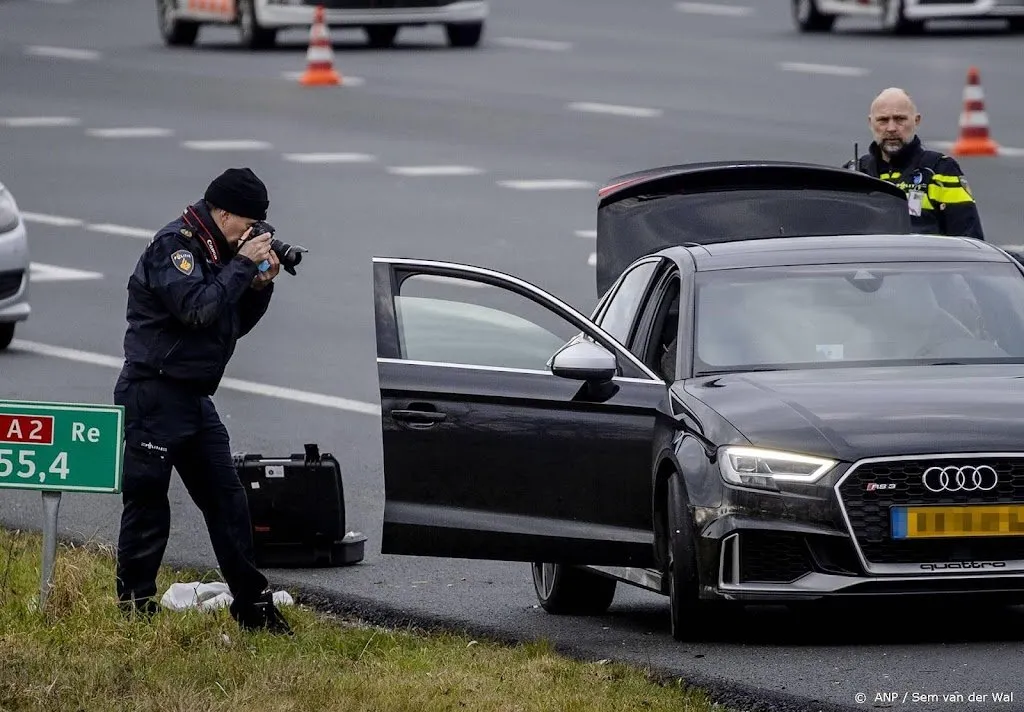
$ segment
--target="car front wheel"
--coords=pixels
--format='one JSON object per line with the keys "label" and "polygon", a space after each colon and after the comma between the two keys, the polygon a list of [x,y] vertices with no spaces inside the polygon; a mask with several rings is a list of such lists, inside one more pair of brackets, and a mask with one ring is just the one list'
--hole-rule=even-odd
{"label": "car front wheel", "polygon": [[175,0],[157,0],[158,19],[161,35],[165,43],[169,46],[192,46],[196,41],[200,25],[192,21],[186,21],[174,18]]}
{"label": "car front wheel", "polygon": [[668,482],[666,507],[667,541],[666,563],[670,604],[671,632],[674,639],[681,641],[695,641],[713,634],[726,619],[726,612],[739,612],[736,608],[723,601],[701,599],[697,555],[693,522],[681,477],[677,472],[671,476]]}
{"label": "car front wheel", "polygon": [[16,324],[13,321],[8,323],[0,323],[0,350],[5,349],[10,345],[13,340],[14,333]]}
{"label": "car front wheel", "polygon": [[606,612],[614,597],[617,581],[611,578],[576,567],[559,564],[537,562],[532,564],[532,577],[538,601],[544,610],[553,614],[584,615],[598,615]]}
{"label": "car front wheel", "polygon": [[481,39],[484,26],[482,22],[468,23],[450,24],[446,25],[445,30],[449,45],[453,47],[476,47],[479,43]]}

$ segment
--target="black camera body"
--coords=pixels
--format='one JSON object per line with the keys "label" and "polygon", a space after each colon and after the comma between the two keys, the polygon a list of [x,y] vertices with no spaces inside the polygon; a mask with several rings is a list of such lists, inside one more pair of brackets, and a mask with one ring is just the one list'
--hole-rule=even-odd
{"label": "black camera body", "polygon": [[[292,275],[296,275],[296,267],[301,261],[303,253],[310,251],[306,248],[298,245],[292,245],[275,238],[271,242],[271,248],[278,258],[283,268]],[[276,232],[273,226],[264,221],[257,221],[252,225],[249,240],[262,234]],[[261,264],[261,271],[264,269]]]}

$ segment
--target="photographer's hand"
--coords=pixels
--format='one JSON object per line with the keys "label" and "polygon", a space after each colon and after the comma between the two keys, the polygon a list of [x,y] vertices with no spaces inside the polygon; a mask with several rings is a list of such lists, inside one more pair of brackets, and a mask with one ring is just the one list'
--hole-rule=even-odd
{"label": "photographer's hand", "polygon": [[273,281],[280,271],[280,262],[276,253],[271,249],[267,258],[270,264],[269,269],[264,272],[258,273],[251,283],[251,287],[256,290],[260,290]]}
{"label": "photographer's hand", "polygon": [[270,246],[273,236],[269,233],[265,233],[253,238],[245,239],[237,253],[247,258],[257,265],[270,257],[273,253]]}

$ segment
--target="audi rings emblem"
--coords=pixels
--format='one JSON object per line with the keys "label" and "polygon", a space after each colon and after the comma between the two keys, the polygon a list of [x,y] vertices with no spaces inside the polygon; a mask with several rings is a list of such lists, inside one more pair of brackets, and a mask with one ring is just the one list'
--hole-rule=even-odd
{"label": "audi rings emblem", "polygon": [[980,466],[962,466],[930,467],[922,474],[922,482],[926,488],[932,492],[952,492],[989,491],[994,489],[998,486],[999,480],[997,472],[990,465]]}

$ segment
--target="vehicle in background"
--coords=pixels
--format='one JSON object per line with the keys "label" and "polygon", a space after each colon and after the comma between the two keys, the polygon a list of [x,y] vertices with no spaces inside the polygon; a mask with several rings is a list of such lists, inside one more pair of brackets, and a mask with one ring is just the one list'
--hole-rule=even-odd
{"label": "vehicle in background", "polygon": [[13,340],[16,324],[27,319],[31,311],[28,299],[30,263],[26,228],[14,197],[4,185],[0,182],[0,350],[7,348]]}
{"label": "vehicle in background", "polygon": [[323,5],[326,25],[331,28],[363,27],[371,47],[386,47],[392,45],[400,28],[404,26],[440,25],[444,27],[448,42],[453,47],[475,47],[480,43],[489,9],[489,2],[478,0],[157,0],[159,27],[165,43],[172,46],[192,46],[202,25],[235,25],[239,28],[241,43],[249,49],[269,48],[275,44],[278,30],[311,26],[317,5]]}
{"label": "vehicle in background", "polygon": [[1011,32],[1024,32],[1024,4],[1019,0],[967,0],[963,2],[922,0],[790,0],[793,18],[798,29],[804,32],[831,32],[837,17],[868,17],[881,19],[883,29],[894,34],[916,34],[924,31],[926,20],[1007,20]]}

